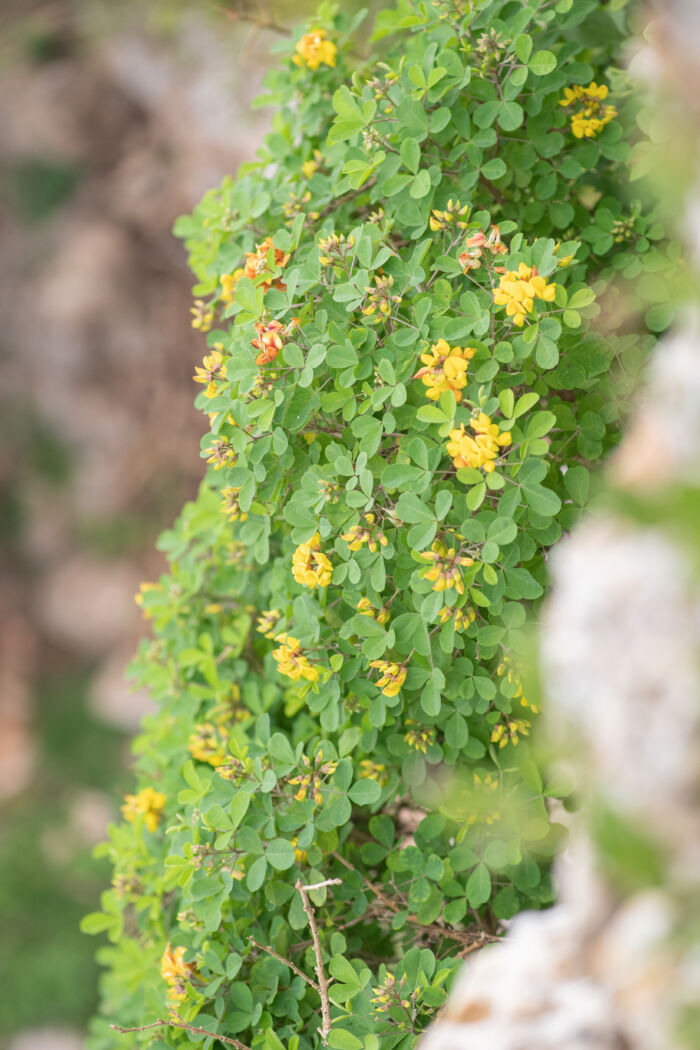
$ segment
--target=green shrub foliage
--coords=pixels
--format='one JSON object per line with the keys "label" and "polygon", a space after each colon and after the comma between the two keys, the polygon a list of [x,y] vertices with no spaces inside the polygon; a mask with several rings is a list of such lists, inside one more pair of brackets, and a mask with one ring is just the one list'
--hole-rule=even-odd
{"label": "green shrub foliage", "polygon": [[[91,1047],[219,1045],[213,1032],[257,1050],[309,1050],[324,1041],[338,1050],[408,1047],[443,1003],[450,980],[465,955],[497,936],[503,919],[552,902],[549,862],[562,831],[548,819],[548,795],[529,749],[537,710],[521,684],[524,624],[547,588],[547,552],[575,522],[589,498],[592,468],[615,446],[631,389],[654,334],[665,326],[673,260],[654,215],[634,200],[629,187],[645,156],[631,86],[613,58],[627,32],[624,2],[489,0],[400,3],[377,17],[371,60],[353,51],[354,22],[327,7],[283,51],[282,67],[268,76],[274,124],[260,155],[177,223],[198,280],[192,324],[208,335],[197,404],[210,418],[201,453],[210,466],[199,493],[161,543],[171,571],[138,596],[156,637],[143,643],[133,670],[159,703],[135,744],[139,782],[104,850],[115,862],[114,883],[84,928],[107,933],[102,1015],[94,1023]],[[108,1026],[147,1026],[160,1017],[175,1023],[124,1036]]]}

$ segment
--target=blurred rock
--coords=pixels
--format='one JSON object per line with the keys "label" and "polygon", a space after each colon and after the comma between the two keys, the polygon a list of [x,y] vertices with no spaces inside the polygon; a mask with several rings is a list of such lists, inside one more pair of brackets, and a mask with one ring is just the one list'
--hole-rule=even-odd
{"label": "blurred rock", "polygon": [[116,648],[101,665],[91,684],[88,701],[91,712],[101,720],[132,733],[137,731],[144,715],[154,710],[154,703],[147,691],[133,688],[125,679],[125,669],[135,650],[135,646]]}
{"label": "blurred rock", "polygon": [[129,563],[94,558],[88,555],[78,554],[51,568],[36,597],[36,617],[42,628],[51,639],[87,659],[103,654],[128,632],[137,619],[133,598],[138,586],[138,575]]}
{"label": "blurred rock", "polygon": [[7,1050],[84,1050],[84,1039],[79,1033],[66,1030],[47,1028],[29,1030],[21,1033],[12,1039]]}

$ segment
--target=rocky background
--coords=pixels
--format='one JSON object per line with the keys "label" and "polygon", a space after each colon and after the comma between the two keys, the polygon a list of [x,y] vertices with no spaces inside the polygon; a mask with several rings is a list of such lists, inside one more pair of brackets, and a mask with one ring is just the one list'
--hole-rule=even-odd
{"label": "rocky background", "polygon": [[463,966],[443,1015],[421,1043],[422,1050],[695,1050],[700,1044],[700,360],[700,307],[697,300],[697,267],[700,256],[700,171],[697,148],[700,137],[700,8],[694,0],[662,0],[646,11],[647,25],[630,67],[656,91],[655,140],[658,194],[677,210],[673,222],[686,244],[686,263],[693,282],[683,323],[657,346],[636,416],[608,471],[607,506],[594,512],[556,549],[552,562],[553,588],[540,631],[540,665],[551,772],[575,785],[578,814],[556,813],[571,829],[570,845],[556,863],[559,901],[550,911],[516,917],[503,943],[485,949]]}
{"label": "rocky background", "polygon": [[183,248],[170,232],[174,219],[241,162],[250,159],[267,127],[268,113],[250,113],[250,101],[258,93],[276,34],[197,3],[60,0],[24,4],[4,0],[0,14],[0,434],[0,530],[0,916],[0,1047],[15,1050],[79,1050],[81,1028],[95,1004],[94,941],[77,932],[80,916],[95,907],[109,872],[89,857],[127,784],[128,740],[148,702],[124,683],[124,669],[144,628],[133,597],[141,580],[156,578],[165,566],[153,543],[195,491],[203,469],[198,453],[203,421],[193,407],[192,368],[204,352],[204,339],[190,328],[191,283]]}

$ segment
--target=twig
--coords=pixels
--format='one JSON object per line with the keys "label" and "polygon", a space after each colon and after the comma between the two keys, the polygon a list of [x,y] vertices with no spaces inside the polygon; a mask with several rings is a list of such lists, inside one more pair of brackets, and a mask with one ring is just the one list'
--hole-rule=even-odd
{"label": "twig", "polygon": [[291,30],[275,22],[271,19],[253,15],[252,13],[238,11],[225,7],[218,7],[218,10],[226,16],[231,21],[243,22],[287,36],[291,35]]}
{"label": "twig", "polygon": [[278,960],[299,976],[320,994],[320,989],[317,983],[310,978],[292,962],[279,954],[269,946],[261,945],[256,939],[251,936],[248,940],[255,946]]}
{"label": "twig", "polygon": [[134,1027],[123,1027],[111,1023],[110,1028],[121,1033],[127,1033],[144,1031],[150,1029],[163,1026],[184,1029],[193,1033],[208,1036],[235,1047],[239,1050],[251,1050],[248,1046],[239,1040],[216,1033],[209,1030],[180,1021],[172,1020],[159,1019],[154,1022],[146,1025]]}
{"label": "twig", "polygon": [[[450,939],[465,946],[458,952],[460,956],[468,954],[472,951],[483,946],[487,943],[496,942],[499,938],[484,931],[478,931],[471,933],[466,930],[449,929],[436,923],[424,924],[418,921],[415,916],[407,915],[406,922],[410,925],[417,927],[428,935]],[[397,914],[401,910],[398,905],[360,872],[348,861],[335,851],[331,855],[349,870],[359,875],[368,889],[393,913]]]}
{"label": "twig", "polygon": [[342,885],[342,880],[338,878],[331,879],[325,880],[319,883],[305,885],[301,888],[305,891],[311,891],[316,890],[333,885]]}
{"label": "twig", "polygon": [[329,885],[340,884],[342,880],[338,879],[328,880],[324,882],[310,886],[305,886],[299,878],[294,886],[300,893],[303,907],[308,919],[311,931],[316,962],[315,966],[318,983],[318,989],[321,999],[322,1025],[319,1030],[324,1046],[331,1029],[330,1003],[328,989],[328,983],[324,972],[322,951],[313,908],[309,900],[307,891]]}

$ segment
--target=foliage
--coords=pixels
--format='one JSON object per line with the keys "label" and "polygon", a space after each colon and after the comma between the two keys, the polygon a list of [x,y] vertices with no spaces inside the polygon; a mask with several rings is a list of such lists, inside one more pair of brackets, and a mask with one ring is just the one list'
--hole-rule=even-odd
{"label": "foliage", "polygon": [[[157,638],[143,644],[133,672],[160,701],[137,742],[140,783],[104,850],[115,863],[114,885],[84,928],[108,933],[103,1017],[95,1022],[92,1048],[123,1045],[107,1025],[141,1026],[165,1016],[258,1048],[308,1050],[323,1038],[322,1002],[331,1010],[330,1046],[343,1049],[409,1046],[442,1003],[459,960],[498,934],[501,920],[553,900],[548,865],[563,836],[546,811],[556,787],[544,785],[527,743],[536,713],[520,683],[525,621],[545,592],[547,551],[577,521],[593,487],[592,470],[615,445],[637,373],[655,337],[643,331],[642,310],[653,332],[670,323],[662,308],[676,265],[655,215],[629,197],[630,163],[643,147],[631,87],[612,59],[627,30],[624,5],[585,0],[526,4],[504,0],[424,4],[401,1],[376,19],[376,57],[361,61],[351,50],[355,25],[326,6],[306,32],[283,44],[284,66],[267,77],[275,123],[258,160],[206,196],[192,216],[177,221],[198,280],[192,324],[207,333],[210,349],[196,375],[210,426],[201,450],[210,467],[198,497],[161,541],[172,569],[138,596]],[[128,1037],[137,1045],[214,1044],[214,1036],[162,1025]],[[320,940],[316,951],[301,886],[341,880],[307,892]]]}

